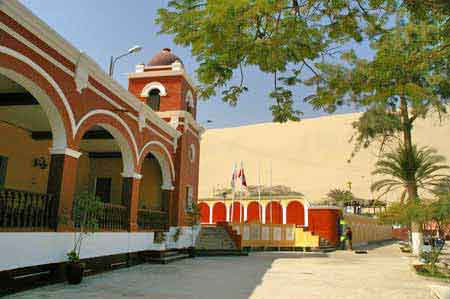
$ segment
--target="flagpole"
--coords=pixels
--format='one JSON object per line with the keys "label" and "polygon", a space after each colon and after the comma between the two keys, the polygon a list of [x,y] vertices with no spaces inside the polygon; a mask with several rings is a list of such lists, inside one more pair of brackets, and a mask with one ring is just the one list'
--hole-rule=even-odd
{"label": "flagpole", "polygon": [[273,222],[273,210],[272,193],[272,161],[270,161],[270,188],[269,192],[270,208],[270,224],[274,223]]}
{"label": "flagpole", "polygon": [[243,186],[244,172],[243,163],[241,159],[241,168],[242,174],[240,182],[240,190],[239,207],[239,223],[242,223],[242,200]]}
{"label": "flagpole", "polygon": [[260,166],[260,162],[258,162],[258,212],[260,219],[261,224],[262,222],[262,216],[261,199],[261,181],[260,174],[261,176]]}
{"label": "flagpole", "polygon": [[236,175],[236,162],[234,162],[233,171],[233,184],[232,189],[233,187],[232,199],[230,213],[230,218],[229,220],[231,224],[233,220],[234,207],[235,193]]}

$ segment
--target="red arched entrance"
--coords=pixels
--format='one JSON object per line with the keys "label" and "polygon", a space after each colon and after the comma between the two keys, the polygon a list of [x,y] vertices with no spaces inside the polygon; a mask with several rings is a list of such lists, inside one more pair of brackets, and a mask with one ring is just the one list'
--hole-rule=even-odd
{"label": "red arched entrance", "polygon": [[209,206],[205,203],[203,202],[198,204],[200,215],[200,222],[203,223],[209,223],[210,217],[210,211]]}
{"label": "red arched entrance", "polygon": [[234,202],[233,205],[233,210],[230,205],[230,218],[232,218],[232,222],[235,223],[243,222],[243,208],[239,202]]}
{"label": "red arched entrance", "polygon": [[300,202],[296,201],[293,201],[288,204],[286,214],[286,223],[289,224],[304,225],[305,221],[304,220],[304,207]]}
{"label": "red arched entrance", "polygon": [[262,208],[258,202],[250,202],[247,208],[247,222],[250,223],[256,223],[254,222],[260,223],[261,217],[260,218]]}
{"label": "red arched entrance", "polygon": [[226,220],[226,208],[225,204],[221,202],[218,202],[214,204],[213,209],[213,223],[221,222],[225,222]]}
{"label": "red arched entrance", "polygon": [[266,224],[282,224],[282,208],[279,202],[270,202],[266,207]]}

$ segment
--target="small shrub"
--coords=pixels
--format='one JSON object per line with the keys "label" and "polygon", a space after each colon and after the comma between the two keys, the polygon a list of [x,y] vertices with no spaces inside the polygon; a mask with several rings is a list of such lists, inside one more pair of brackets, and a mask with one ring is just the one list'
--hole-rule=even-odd
{"label": "small shrub", "polygon": [[164,232],[155,232],[154,237],[154,242],[158,244],[164,243],[166,240],[166,236]]}
{"label": "small shrub", "polygon": [[176,242],[178,241],[181,234],[181,228],[177,228],[173,236],[173,241]]}

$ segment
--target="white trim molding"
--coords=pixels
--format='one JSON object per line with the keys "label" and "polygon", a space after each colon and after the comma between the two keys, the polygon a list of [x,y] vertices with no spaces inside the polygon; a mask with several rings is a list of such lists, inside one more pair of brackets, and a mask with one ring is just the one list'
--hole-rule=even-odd
{"label": "white trim molding", "polygon": [[173,110],[175,111],[171,111],[157,112],[155,113],[161,118],[184,118],[185,131],[190,124],[195,130],[195,134],[199,137],[204,133],[205,129],[205,128],[198,123],[189,112],[181,110]]}
{"label": "white trim molding", "polygon": [[[93,78],[114,94],[118,96],[122,101],[129,105],[138,113],[141,106],[139,99],[106,74],[102,68],[91,58],[80,51],[34,14],[27,8],[17,0],[9,0],[5,1],[0,1],[0,10],[8,15],[13,19],[47,44],[53,49],[77,67],[82,55],[82,69],[76,74],[60,63],[46,52],[36,46],[21,35],[5,24],[0,23],[0,28],[20,41],[53,64],[72,77],[78,77],[79,82],[76,84],[81,84],[77,89],[83,89],[83,85],[87,74]],[[178,132],[154,113],[147,113],[147,118],[166,133],[173,137],[177,136]],[[117,107],[120,105],[106,96],[94,87],[88,82],[88,87],[107,101]],[[73,114],[68,110],[73,132],[76,124]],[[67,109],[67,104],[64,97],[63,100],[64,104]],[[61,91],[57,90],[58,94]]]}
{"label": "white trim molding", "polygon": [[88,87],[88,84],[89,72],[87,68],[87,64],[88,62],[86,56],[83,52],[81,52],[78,60],[76,66],[75,77],[74,79],[76,84],[76,88],[78,92],[78,93],[82,93],[83,90]]}
{"label": "white trim molding", "polygon": [[67,148],[50,148],[49,150],[51,155],[61,154],[73,157],[74,158],[78,159],[82,154],[81,152],[71,149],[66,147]]}
{"label": "white trim molding", "polygon": [[148,96],[150,92],[151,91],[155,89],[159,90],[160,94],[160,96],[167,96],[166,87],[165,89],[164,85],[159,82],[155,81],[149,83],[142,89],[141,93],[141,97],[148,97]]}
{"label": "white trim molding", "polygon": [[[72,131],[75,131],[75,119],[74,114],[66,97],[60,87],[48,73],[38,65],[27,57],[18,52],[4,46],[0,46],[0,52],[11,56],[23,62],[29,66],[41,75],[43,76],[56,92],[62,101],[69,118],[72,129]],[[26,89],[33,94],[33,90]],[[28,79],[22,76],[23,75],[18,74],[23,78]],[[48,120],[52,123],[52,118]],[[17,82],[23,85],[23,82]],[[60,120],[59,121],[63,122],[59,115]],[[51,123],[52,126],[57,124]],[[46,103],[46,106],[51,106]],[[22,79],[21,81],[26,81]],[[33,82],[34,86],[36,84]],[[42,104],[42,102],[39,103]]]}
{"label": "white trim molding", "polygon": [[163,186],[172,186],[172,183],[175,179],[175,170],[173,162],[170,153],[167,149],[161,142],[157,141],[150,141],[143,146],[139,154],[138,162],[143,158],[143,154],[147,147],[152,146],[150,145],[155,145],[163,150],[165,154],[165,157],[159,153],[155,151],[149,151],[154,155],[158,161],[159,165],[160,165],[163,178]]}
{"label": "white trim molding", "polygon": [[[124,127],[128,134],[132,142],[134,151],[136,155],[135,154],[137,162],[139,158],[138,155],[138,149],[136,141],[134,135],[132,131],[127,124],[121,117],[114,113],[109,110],[101,109],[97,109],[99,110],[93,110],[87,113],[81,118],[76,127],[76,131],[74,132],[74,136],[75,136],[82,124],[91,117],[98,114],[102,114],[110,116],[115,119]],[[105,124],[99,124],[98,125],[102,126]],[[107,128],[104,128],[109,131],[111,131]],[[113,133],[113,135],[116,140],[116,137]],[[109,125],[111,128],[112,126],[108,124],[105,125]],[[119,134],[121,135],[120,131]]]}
{"label": "white trim molding", "polygon": [[141,174],[134,172],[122,172],[121,175],[124,178],[129,178],[140,179],[138,180],[142,179],[143,176]]}
{"label": "white trim molding", "polygon": [[175,188],[172,184],[168,185],[163,184],[162,186],[161,184],[161,189],[164,190],[173,191]]}

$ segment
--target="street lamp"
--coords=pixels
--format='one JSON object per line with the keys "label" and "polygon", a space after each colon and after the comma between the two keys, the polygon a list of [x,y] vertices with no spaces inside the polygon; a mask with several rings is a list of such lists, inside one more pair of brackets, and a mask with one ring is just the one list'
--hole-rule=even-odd
{"label": "street lamp", "polygon": [[141,46],[137,45],[136,45],[131,48],[125,53],[114,58],[115,57],[111,56],[109,68],[109,74],[112,78],[113,75],[115,63],[121,58],[131,54],[139,52],[142,48]]}

